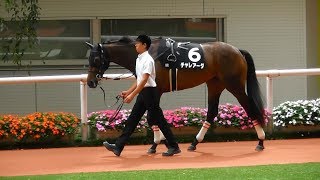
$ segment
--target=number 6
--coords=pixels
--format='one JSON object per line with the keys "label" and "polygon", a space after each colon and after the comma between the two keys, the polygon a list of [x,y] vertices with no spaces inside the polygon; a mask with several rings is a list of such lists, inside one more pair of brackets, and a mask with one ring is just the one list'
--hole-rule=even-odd
{"label": "number 6", "polygon": [[[198,62],[201,58],[201,55],[197,52],[195,52],[199,50],[199,48],[193,48],[189,50],[188,57],[190,60],[190,61],[194,62]],[[195,56],[197,57],[194,57]]]}

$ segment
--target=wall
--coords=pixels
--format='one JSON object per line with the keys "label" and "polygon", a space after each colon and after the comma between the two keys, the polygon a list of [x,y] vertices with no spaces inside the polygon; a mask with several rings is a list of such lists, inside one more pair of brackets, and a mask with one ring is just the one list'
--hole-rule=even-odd
{"label": "wall", "polygon": [[[150,18],[193,17],[225,17],[225,41],[239,48],[248,50],[253,55],[257,70],[306,68],[311,66],[307,60],[307,45],[315,46],[310,41],[313,36],[305,36],[312,26],[306,21],[309,16],[306,12],[307,7],[306,0],[206,0],[200,1],[186,0],[182,2],[175,0],[164,0],[136,1],[124,0],[120,1],[112,0],[107,1],[103,0],[71,0],[67,1],[59,0],[40,0],[41,10],[41,19],[102,19],[125,18]],[[16,111],[20,113],[32,112],[38,110],[73,111],[79,113],[80,111],[78,83],[70,85],[71,84],[53,84],[4,86],[0,88],[1,98],[0,113]],[[274,106],[288,100],[306,99],[311,92],[319,96],[319,91],[315,92],[306,77],[292,77],[286,78],[282,77],[274,80]],[[205,84],[195,88],[183,91],[165,94],[161,101],[163,109],[167,109],[182,106],[193,106],[206,107],[206,89]],[[114,98],[118,92],[130,86],[130,82],[114,82],[108,81],[103,83],[103,87],[110,93],[107,97],[107,105],[113,104]],[[89,112],[106,108],[102,100],[100,89],[89,89],[88,93],[89,105]],[[86,70],[70,71],[63,71],[42,71],[32,72],[33,75],[52,74],[77,74],[86,73]],[[221,103],[237,103],[236,99],[225,91],[220,99]],[[1,72],[0,76],[16,75],[27,75],[23,72]],[[265,78],[259,78],[262,90],[265,95]],[[13,105],[12,99],[18,100],[19,105]],[[108,71],[108,73],[119,72],[126,72],[122,70]],[[34,105],[35,100],[39,103]],[[132,104],[125,107],[130,108]]]}

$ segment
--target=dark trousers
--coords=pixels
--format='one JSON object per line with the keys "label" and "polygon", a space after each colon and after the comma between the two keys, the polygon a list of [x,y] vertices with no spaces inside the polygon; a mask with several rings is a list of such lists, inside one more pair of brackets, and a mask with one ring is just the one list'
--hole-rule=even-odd
{"label": "dark trousers", "polygon": [[172,132],[169,125],[164,117],[163,112],[159,105],[160,103],[160,95],[159,90],[155,87],[145,87],[139,94],[133,107],[132,111],[127,120],[124,128],[122,133],[115,143],[116,146],[122,151],[129,138],[132,134],[147,109],[148,111],[147,120],[150,127],[154,125],[158,125],[168,142],[168,145],[172,148],[178,148],[178,145]]}

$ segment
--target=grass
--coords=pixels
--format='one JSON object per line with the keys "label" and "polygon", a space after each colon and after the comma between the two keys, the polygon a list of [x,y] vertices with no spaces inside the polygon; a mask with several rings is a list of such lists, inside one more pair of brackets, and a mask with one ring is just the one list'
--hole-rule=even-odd
{"label": "grass", "polygon": [[132,180],[136,179],[167,180],[172,179],[176,180],[195,179],[218,179],[226,180],[233,179],[231,180],[242,179],[270,179],[274,180],[277,179],[282,180],[295,179],[299,180],[304,179],[320,179],[320,163],[305,163],[303,164],[296,164],[274,165],[253,166],[245,167],[237,167],[215,168],[193,169],[183,169],[163,170],[141,171],[110,172],[88,173],[62,174],[52,175],[30,176],[4,177],[0,177],[0,179],[24,180],[28,179],[33,180],[43,179],[47,180],[58,180],[81,179],[85,180],[89,179],[119,179]]}

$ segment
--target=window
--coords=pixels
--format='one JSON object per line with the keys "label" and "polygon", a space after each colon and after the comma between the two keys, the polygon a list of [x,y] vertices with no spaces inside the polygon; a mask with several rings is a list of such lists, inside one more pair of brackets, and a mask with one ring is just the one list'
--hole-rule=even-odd
{"label": "window", "polygon": [[170,19],[126,19],[106,20],[102,20],[101,27],[102,41],[117,39],[122,36],[136,36],[144,33],[156,37],[160,36],[169,37],[178,41],[188,41],[200,43],[206,42],[210,42],[219,40],[223,40],[223,19],[219,18],[174,18]]}
{"label": "window", "polygon": [[[23,60],[41,60],[74,59],[86,59],[87,48],[84,42],[86,41],[90,41],[90,20],[41,20],[37,26],[38,46],[32,49],[27,49],[24,54]],[[6,29],[6,33],[9,34],[15,31],[16,28],[14,23],[9,23]]]}
{"label": "window", "polygon": [[[117,39],[123,36],[133,36],[133,38],[140,34],[144,33],[154,37],[169,37],[177,41],[186,42],[205,43],[203,42],[224,41],[224,18],[167,18],[165,19],[112,19],[96,20],[100,26],[93,26],[90,20],[40,20],[37,27],[37,31],[39,46],[32,49],[27,49],[24,54],[23,59],[27,61],[32,60],[32,65],[50,66],[50,68],[61,68],[61,66],[69,65],[77,68],[82,69],[83,65],[87,64],[88,54],[89,50],[85,43],[90,41],[93,32],[99,32],[98,28],[101,26],[101,42]],[[14,23],[9,24],[5,27],[0,27],[1,32],[0,36],[4,35],[7,37],[17,28]],[[0,50],[0,55],[5,54],[3,50]],[[74,61],[74,59],[81,59],[81,61]],[[44,64],[40,61],[49,62],[49,63]],[[93,34],[98,36],[98,34]]]}

